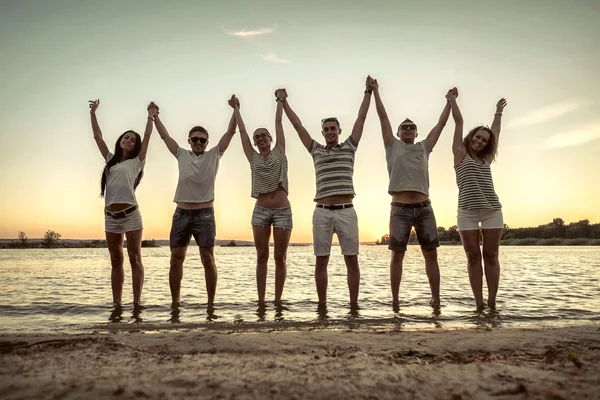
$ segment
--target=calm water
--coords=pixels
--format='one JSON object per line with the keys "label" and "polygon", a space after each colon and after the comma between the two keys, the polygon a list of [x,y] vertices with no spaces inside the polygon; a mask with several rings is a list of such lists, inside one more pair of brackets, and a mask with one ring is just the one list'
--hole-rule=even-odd
{"label": "calm water", "polygon": [[[412,245],[407,252],[401,289],[401,304],[399,312],[391,308],[388,269],[390,252],[383,246],[361,246],[360,262],[362,278],[358,310],[349,310],[345,268],[339,247],[334,247],[329,268],[328,306],[326,310],[317,308],[314,280],[312,247],[291,247],[288,256],[288,272],[283,305],[259,307],[256,301],[254,251],[252,247],[215,249],[219,280],[214,310],[207,309],[203,268],[195,248],[190,248],[184,268],[181,309],[174,316],[171,309],[168,281],[169,248],[143,248],[143,260],[146,275],[143,296],[144,309],[139,313],[133,312],[130,269],[126,263],[123,311],[116,314],[116,322],[108,321],[113,311],[110,283],[110,267],[107,249],[17,250],[0,250],[0,332],[31,331],[70,331],[132,326],[159,328],[216,327],[220,324],[259,323],[301,324],[332,323],[375,325],[397,325],[404,329],[472,327],[477,326],[530,326],[587,323],[600,320],[600,247],[501,247],[502,273],[497,312],[476,313],[466,271],[464,252],[460,246],[443,246],[439,257],[442,279],[442,308],[435,313],[428,304],[430,295],[422,257],[418,247]],[[266,298],[274,298],[274,265],[271,259]]]}

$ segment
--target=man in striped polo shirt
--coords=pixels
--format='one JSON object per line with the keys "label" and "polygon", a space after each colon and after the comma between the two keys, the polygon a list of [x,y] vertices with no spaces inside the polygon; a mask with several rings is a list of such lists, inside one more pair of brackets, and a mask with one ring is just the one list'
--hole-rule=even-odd
{"label": "man in striped polo shirt", "polygon": [[[397,134],[399,140],[395,139],[390,122],[380,96],[378,83],[375,79],[374,88],[376,107],[380,121],[385,149],[389,181],[388,193],[392,196],[390,219],[389,248],[392,252],[390,267],[390,277],[393,307],[397,310],[399,303],[399,290],[403,269],[403,261],[412,228],[414,227],[425,261],[425,267],[431,291],[431,305],[436,308],[440,305],[440,275],[437,257],[437,249],[439,242],[435,217],[429,197],[429,183],[428,162],[429,156],[437,142],[450,114],[450,105],[447,101],[437,123],[424,140],[415,143],[418,134],[416,125],[409,119],[405,119],[398,128]],[[448,95],[457,89],[448,90]]]}
{"label": "man in striped polo shirt", "polygon": [[316,257],[315,278],[319,304],[325,304],[328,280],[327,268],[331,249],[333,234],[337,234],[347,269],[347,279],[351,305],[356,307],[358,298],[360,281],[360,271],[358,261],[359,247],[358,220],[352,202],[354,196],[353,175],[355,153],[363,132],[364,125],[371,100],[373,80],[368,76],[366,82],[366,88],[356,121],[353,127],[350,137],[340,144],[339,139],[341,132],[339,121],[335,117],[325,118],[321,122],[325,145],[317,143],[306,130],[299,118],[290,107],[285,90],[281,91],[278,100],[282,102],[286,115],[297,132],[303,144],[313,157],[316,177],[316,195],[314,200],[317,204],[313,216],[313,232],[314,252]]}

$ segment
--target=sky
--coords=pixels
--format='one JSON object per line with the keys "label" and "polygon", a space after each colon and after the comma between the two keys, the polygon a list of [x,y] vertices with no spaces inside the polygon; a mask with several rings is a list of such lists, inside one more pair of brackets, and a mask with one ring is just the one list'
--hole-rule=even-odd
{"label": "sky", "polygon": [[[260,126],[274,131],[275,100],[272,92],[281,86],[287,89],[290,103],[314,139],[322,141],[320,119],[336,115],[341,122],[343,140],[350,134],[362,98],[367,74],[379,80],[381,95],[394,127],[408,117],[418,125],[421,140],[435,124],[445,103],[444,94],[456,85],[466,130],[479,124],[491,124],[497,99],[507,98],[497,162],[492,167],[495,187],[503,206],[505,222],[511,227],[538,226],[560,216],[567,222],[589,219],[593,223],[600,223],[600,99],[600,51],[600,2],[595,0],[463,1],[251,1],[35,1],[0,1],[0,238],[16,238],[20,230],[31,238],[42,237],[46,230],[59,231],[63,238],[104,238],[103,202],[98,193],[103,161],[92,137],[87,100],[99,98],[98,120],[110,149],[119,135],[130,128],[143,133],[148,102],[155,101],[160,107],[162,120],[177,143],[186,148],[187,131],[196,124],[208,128],[213,146],[226,130],[231,113],[226,101],[234,93],[240,98],[242,115],[250,132]],[[361,241],[373,241],[388,232],[389,212],[388,176],[379,122],[373,100],[356,157],[354,180]],[[250,169],[237,134],[220,162],[215,192],[217,238],[247,240],[252,238],[250,220],[254,202],[250,195]],[[144,177],[136,192],[145,225],[144,238],[168,239],[174,206],[173,198],[177,181],[177,163],[155,130],[150,144]],[[284,124],[289,164],[290,199],[294,217],[293,242],[311,242],[315,186],[313,161],[284,115]],[[458,192],[452,163],[451,144],[454,124],[451,117],[430,158],[430,195],[439,227],[455,225]]]}

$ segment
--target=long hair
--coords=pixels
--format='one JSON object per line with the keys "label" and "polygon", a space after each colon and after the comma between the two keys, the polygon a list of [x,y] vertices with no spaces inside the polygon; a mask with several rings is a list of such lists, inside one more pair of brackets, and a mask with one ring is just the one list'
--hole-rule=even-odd
{"label": "long hair", "polygon": [[486,161],[491,164],[496,159],[497,153],[497,145],[496,138],[493,132],[489,127],[481,125],[476,127],[472,129],[464,139],[463,144],[468,151],[470,148],[470,144],[475,133],[480,130],[486,131],[489,135],[489,139],[486,145],[483,149],[479,151],[478,156]]}
{"label": "long hair", "polygon": [[[127,159],[131,159],[136,158],[139,154],[141,148],[142,140],[140,135],[136,132],[132,130],[129,130],[120,135],[116,142],[113,154],[113,156],[107,163],[103,170],[101,180],[101,191],[100,196],[104,197],[106,186],[107,178],[110,172],[110,168],[118,163],[122,159],[123,155],[123,150],[120,145],[122,138],[128,133],[132,133],[136,135],[136,141],[135,146],[133,150],[129,155]],[[134,184],[134,190],[136,189],[140,182],[143,176],[143,169],[135,179]]]}

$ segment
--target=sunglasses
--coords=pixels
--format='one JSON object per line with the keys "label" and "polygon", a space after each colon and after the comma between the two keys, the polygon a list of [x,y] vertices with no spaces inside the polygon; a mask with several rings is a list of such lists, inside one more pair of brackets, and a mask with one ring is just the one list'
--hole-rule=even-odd
{"label": "sunglasses", "polygon": [[200,142],[202,144],[206,144],[208,141],[208,139],[203,137],[192,137],[188,139],[193,143],[197,143]]}
{"label": "sunglasses", "polygon": [[270,135],[266,133],[260,133],[262,134],[258,134],[253,136],[254,140],[262,139],[263,138],[270,137]]}
{"label": "sunglasses", "polygon": [[321,120],[321,124],[323,125],[324,123],[331,122],[337,122],[339,126],[339,122],[337,118],[335,117],[329,117]]}
{"label": "sunglasses", "polygon": [[400,128],[402,130],[414,130],[418,127],[414,124],[410,124],[408,125],[401,125]]}

